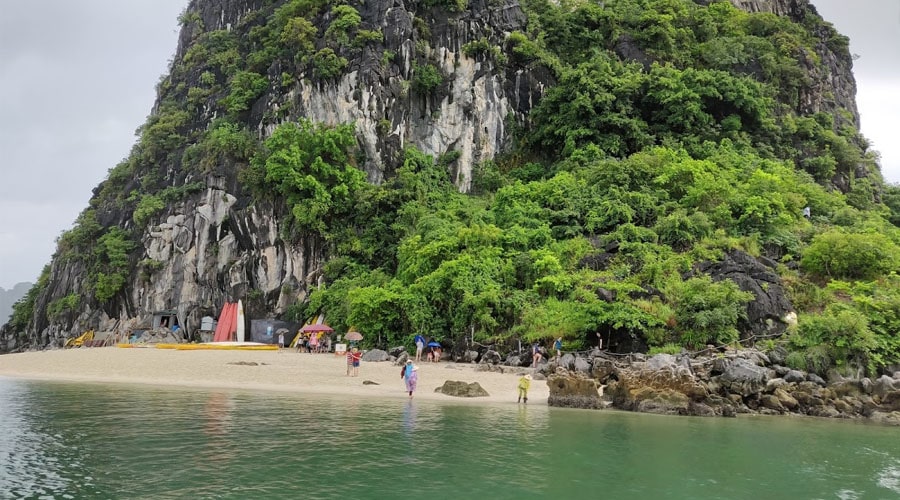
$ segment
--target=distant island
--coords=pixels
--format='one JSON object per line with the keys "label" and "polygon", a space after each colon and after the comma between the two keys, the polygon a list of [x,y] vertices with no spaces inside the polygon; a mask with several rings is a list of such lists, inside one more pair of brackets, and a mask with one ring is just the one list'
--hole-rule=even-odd
{"label": "distant island", "polygon": [[27,282],[21,282],[14,285],[11,289],[6,289],[0,286],[0,322],[6,322],[12,314],[13,306],[16,302],[23,298],[33,285],[33,283]]}

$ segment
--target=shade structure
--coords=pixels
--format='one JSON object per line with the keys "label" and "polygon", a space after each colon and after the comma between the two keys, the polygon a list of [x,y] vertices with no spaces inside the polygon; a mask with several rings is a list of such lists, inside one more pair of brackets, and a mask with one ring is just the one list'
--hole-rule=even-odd
{"label": "shade structure", "polygon": [[306,325],[301,328],[301,332],[331,332],[334,330],[327,325],[323,324],[315,324],[311,325]]}
{"label": "shade structure", "polygon": [[352,331],[347,333],[346,338],[349,341],[360,341],[364,338],[363,337],[361,333],[354,331]]}

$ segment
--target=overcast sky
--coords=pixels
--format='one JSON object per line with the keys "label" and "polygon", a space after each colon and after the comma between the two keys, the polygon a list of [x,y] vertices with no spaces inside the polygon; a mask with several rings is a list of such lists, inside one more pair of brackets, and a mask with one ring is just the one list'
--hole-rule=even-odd
{"label": "overcast sky", "polygon": [[[144,122],[155,97],[154,86],[168,66],[177,42],[177,18],[188,0],[2,0],[0,12],[0,287],[9,288],[21,280],[34,282],[55,249],[55,240],[87,205],[92,190],[120,160],[127,156],[135,140],[134,130]],[[890,182],[900,182],[900,142],[895,133],[900,107],[900,0],[813,0],[822,15],[851,39],[851,52],[860,56],[855,65],[863,132],[881,153],[884,175]]]}

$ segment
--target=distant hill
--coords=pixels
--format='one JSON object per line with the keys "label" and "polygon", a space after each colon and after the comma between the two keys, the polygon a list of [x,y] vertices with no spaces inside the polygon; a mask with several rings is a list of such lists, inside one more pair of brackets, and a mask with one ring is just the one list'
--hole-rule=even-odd
{"label": "distant hill", "polygon": [[12,312],[12,305],[23,297],[34,284],[27,282],[22,282],[15,285],[10,289],[8,290],[0,286],[0,324],[6,323],[8,320]]}

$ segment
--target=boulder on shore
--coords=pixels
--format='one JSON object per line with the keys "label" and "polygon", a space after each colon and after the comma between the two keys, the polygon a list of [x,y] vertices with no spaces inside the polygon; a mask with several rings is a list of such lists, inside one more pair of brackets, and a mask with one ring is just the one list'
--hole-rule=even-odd
{"label": "boulder on shore", "polygon": [[548,399],[548,406],[598,409],[604,406],[600,396],[599,386],[595,380],[576,373],[569,373],[561,370],[556,373],[549,375],[547,381],[550,392]]}
{"label": "boulder on shore", "polygon": [[379,362],[388,361],[390,358],[389,354],[386,351],[378,349],[373,349],[364,353],[360,360],[367,362]]}
{"label": "boulder on shore", "polygon": [[461,381],[453,381],[447,380],[441,387],[437,387],[434,392],[456,397],[484,397],[489,396],[489,393],[481,387],[478,382],[468,383]]}

